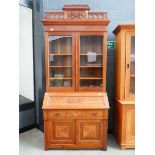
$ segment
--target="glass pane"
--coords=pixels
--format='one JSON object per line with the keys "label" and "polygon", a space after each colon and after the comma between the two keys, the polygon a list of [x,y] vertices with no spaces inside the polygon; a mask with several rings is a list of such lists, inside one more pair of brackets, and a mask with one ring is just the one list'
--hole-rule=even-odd
{"label": "glass pane", "polygon": [[58,80],[51,80],[50,82],[50,86],[53,87],[71,87],[72,85],[72,80],[62,80],[56,79]]}
{"label": "glass pane", "polygon": [[132,36],[131,39],[131,48],[130,63],[130,94],[134,95],[135,93],[135,36]]}
{"label": "glass pane", "polygon": [[96,87],[102,87],[102,80],[98,80],[94,79],[93,80],[89,79],[83,79],[85,80],[80,80],[80,86],[89,87],[91,88]]}
{"label": "glass pane", "polygon": [[72,36],[49,36],[49,50],[50,54],[72,54]]}
{"label": "glass pane", "polygon": [[90,68],[92,67],[88,68],[80,68],[80,77],[93,77],[96,78],[94,77],[101,78],[102,78],[102,67],[98,67]]}
{"label": "glass pane", "polygon": [[91,35],[87,35],[83,36],[80,36],[80,87],[102,87],[102,83],[103,65],[103,36]]}
{"label": "glass pane", "polygon": [[63,67],[67,66],[65,67],[71,67],[72,65],[72,56],[70,55],[56,55],[50,54],[49,59],[50,62],[49,63],[50,66],[65,66]]}
{"label": "glass pane", "polygon": [[71,87],[72,85],[72,37],[70,36],[49,36],[49,83],[51,87]]}

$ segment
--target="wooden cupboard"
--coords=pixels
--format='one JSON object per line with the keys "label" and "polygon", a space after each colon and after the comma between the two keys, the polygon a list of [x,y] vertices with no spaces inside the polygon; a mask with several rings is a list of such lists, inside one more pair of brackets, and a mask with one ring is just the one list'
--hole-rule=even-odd
{"label": "wooden cupboard", "polygon": [[121,149],[132,148],[136,147],[135,146],[135,26],[133,25],[119,25],[113,32],[116,36],[116,42],[115,63],[115,127],[114,132],[117,140],[120,145]]}
{"label": "wooden cupboard", "polygon": [[108,115],[109,104],[106,93],[106,74],[107,52],[107,27],[110,21],[109,20],[106,12],[89,12],[90,8],[86,5],[65,5],[62,12],[46,12],[43,20],[45,36],[45,57],[46,79],[46,90],[43,107],[44,119],[45,145],[45,150],[52,148],[61,148],[80,149],[89,148],[102,149],[106,150],[107,146],[107,137]]}

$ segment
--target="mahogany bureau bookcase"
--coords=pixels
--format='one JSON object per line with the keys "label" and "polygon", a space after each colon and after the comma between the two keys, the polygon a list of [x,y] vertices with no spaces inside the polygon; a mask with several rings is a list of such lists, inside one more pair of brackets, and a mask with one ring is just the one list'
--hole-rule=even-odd
{"label": "mahogany bureau bookcase", "polygon": [[129,25],[125,24],[127,25],[118,25],[114,31],[114,33],[116,36],[116,42],[115,63],[115,128],[114,130],[115,136],[117,140],[120,145],[121,149],[132,148],[136,147],[135,146],[135,25]]}
{"label": "mahogany bureau bookcase", "polygon": [[45,41],[45,55],[46,77],[46,92],[44,97],[43,106],[44,124],[45,150],[57,148],[62,149],[98,149],[107,150],[107,140],[108,114],[109,104],[106,91],[106,75],[107,53],[107,27],[110,22],[105,12],[89,12],[90,8],[86,5],[65,5],[62,12],[46,12],[42,21],[44,25]]}

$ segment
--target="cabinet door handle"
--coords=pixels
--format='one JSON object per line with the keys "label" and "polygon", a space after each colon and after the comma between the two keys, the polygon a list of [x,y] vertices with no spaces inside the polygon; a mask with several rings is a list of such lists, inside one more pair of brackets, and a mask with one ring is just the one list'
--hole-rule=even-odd
{"label": "cabinet door handle", "polygon": [[131,67],[129,66],[131,65],[127,64],[127,68]]}

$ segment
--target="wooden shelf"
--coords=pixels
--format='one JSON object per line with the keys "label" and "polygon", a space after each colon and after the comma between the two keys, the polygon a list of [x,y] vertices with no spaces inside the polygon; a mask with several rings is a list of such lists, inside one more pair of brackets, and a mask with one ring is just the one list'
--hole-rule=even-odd
{"label": "wooden shelf", "polygon": [[48,66],[51,68],[71,68],[73,66]]}
{"label": "wooden shelf", "polygon": [[102,65],[94,66],[96,65],[92,66],[80,66],[80,68],[97,68],[102,67]]}
{"label": "wooden shelf", "polygon": [[54,78],[48,78],[51,80],[71,80],[73,78],[67,77],[60,78],[56,78],[52,77]]}
{"label": "wooden shelf", "polygon": [[72,54],[51,54],[49,55],[58,56],[72,56]]}
{"label": "wooden shelf", "polygon": [[80,80],[99,80],[103,78],[95,77],[80,77]]}

